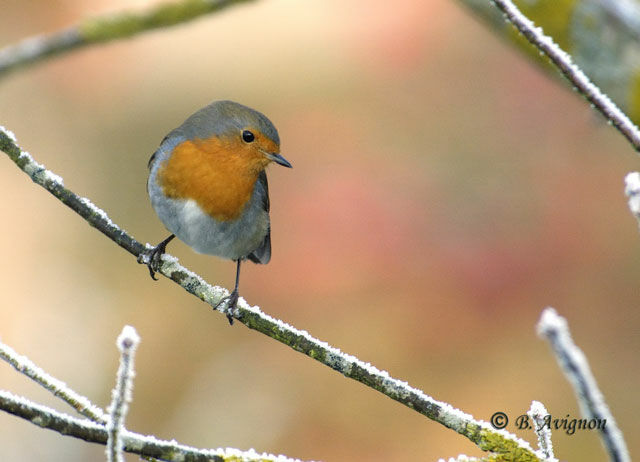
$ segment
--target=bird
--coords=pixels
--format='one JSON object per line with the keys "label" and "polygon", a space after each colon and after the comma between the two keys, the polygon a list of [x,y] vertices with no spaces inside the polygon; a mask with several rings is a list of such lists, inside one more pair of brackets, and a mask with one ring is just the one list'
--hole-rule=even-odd
{"label": "bird", "polygon": [[265,168],[272,163],[291,168],[292,164],[281,155],[279,134],[273,123],[263,114],[251,108],[229,100],[215,101],[194,113],[164,138],[148,163],[149,174],[147,188],[152,207],[171,235],[156,246],[140,254],[137,262],[146,264],[153,280],[168,245],[176,236],[198,253],[216,256],[236,262],[236,276],[234,290],[216,305],[215,310],[227,303],[225,311],[230,324],[239,298],[238,291],[241,263],[246,260],[259,264],[267,264],[271,257],[270,199]]}

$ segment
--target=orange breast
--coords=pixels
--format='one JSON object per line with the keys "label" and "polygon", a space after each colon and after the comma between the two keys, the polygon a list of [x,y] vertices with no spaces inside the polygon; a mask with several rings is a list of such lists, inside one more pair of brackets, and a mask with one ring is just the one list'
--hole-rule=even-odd
{"label": "orange breast", "polygon": [[238,218],[247,202],[250,200],[259,171],[253,166],[254,161],[243,149],[242,144],[227,140],[214,137],[204,140],[199,139],[186,141],[176,146],[171,156],[158,171],[158,181],[166,196],[176,199],[194,199],[202,210],[219,221],[230,221]]}

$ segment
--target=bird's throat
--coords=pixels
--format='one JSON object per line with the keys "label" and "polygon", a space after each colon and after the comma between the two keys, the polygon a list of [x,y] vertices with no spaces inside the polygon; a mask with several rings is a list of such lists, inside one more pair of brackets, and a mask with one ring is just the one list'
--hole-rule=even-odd
{"label": "bird's throat", "polygon": [[220,221],[232,221],[238,218],[251,198],[260,169],[252,165],[240,146],[234,146],[229,142],[216,137],[203,140],[189,140],[177,145],[169,158],[161,165],[156,178],[166,197],[176,199],[193,199],[205,213]]}

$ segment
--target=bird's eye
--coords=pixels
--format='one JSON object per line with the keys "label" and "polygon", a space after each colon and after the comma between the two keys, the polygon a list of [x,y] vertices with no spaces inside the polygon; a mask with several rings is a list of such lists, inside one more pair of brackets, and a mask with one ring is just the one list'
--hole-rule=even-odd
{"label": "bird's eye", "polygon": [[250,143],[254,141],[255,140],[255,136],[254,135],[251,131],[247,130],[244,130],[242,133],[242,138],[246,143]]}

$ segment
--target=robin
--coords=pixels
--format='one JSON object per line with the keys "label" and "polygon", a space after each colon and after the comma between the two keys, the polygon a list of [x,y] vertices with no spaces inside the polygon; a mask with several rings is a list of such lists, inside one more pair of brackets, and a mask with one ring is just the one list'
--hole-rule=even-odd
{"label": "robin", "polygon": [[147,187],[153,208],[165,226],[173,234],[139,257],[138,261],[147,265],[151,276],[154,280],[168,243],[176,236],[198,253],[213,255],[236,261],[235,289],[214,308],[227,304],[226,311],[229,322],[233,323],[232,315],[238,300],[238,289],[241,263],[247,259],[255,263],[266,264],[270,261],[271,251],[268,184],[265,169],[271,162],[291,168],[291,164],[280,154],[280,144],[278,132],[270,120],[260,112],[231,101],[216,101],[193,114],[180,126],[169,133],[149,160],[148,166],[150,171]]}

